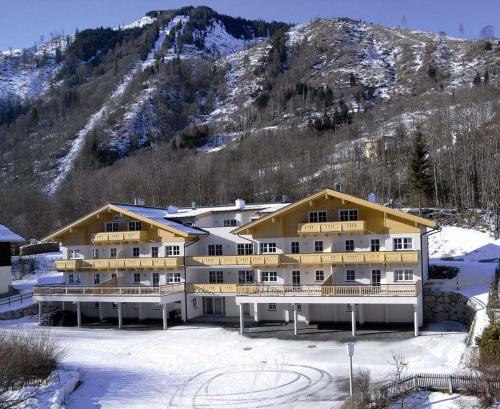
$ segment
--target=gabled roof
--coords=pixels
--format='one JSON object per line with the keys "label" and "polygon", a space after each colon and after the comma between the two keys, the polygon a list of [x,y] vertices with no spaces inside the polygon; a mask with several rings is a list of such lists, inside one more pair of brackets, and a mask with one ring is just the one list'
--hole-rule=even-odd
{"label": "gabled roof", "polygon": [[244,208],[240,209],[236,205],[212,206],[207,206],[197,207],[194,209],[186,207],[187,208],[178,208],[176,212],[168,215],[169,218],[175,219],[190,218],[208,215],[214,213],[234,212],[235,211],[239,212],[254,211],[258,213],[266,213],[275,211],[287,205],[287,203],[274,203],[250,204],[246,203]]}
{"label": "gabled roof", "polygon": [[24,238],[17,234],[13,232],[5,226],[0,224],[0,242],[12,242],[10,243],[18,242],[23,242],[27,241]]}
{"label": "gabled roof", "polygon": [[283,215],[289,211],[298,207],[310,201],[327,196],[336,198],[360,205],[366,207],[404,219],[429,227],[434,228],[438,225],[433,221],[398,210],[362,199],[330,189],[324,189],[319,192],[302,199],[252,222],[242,226],[232,231],[235,234],[242,234],[247,230],[275,217]]}
{"label": "gabled roof", "polygon": [[209,234],[205,230],[185,225],[167,218],[167,209],[114,203],[109,203],[80,218],[58,230],[43,238],[42,241],[49,241],[71,229],[76,227],[92,217],[107,210],[111,210],[123,214],[127,216],[156,226],[162,229],[166,230],[184,237]]}

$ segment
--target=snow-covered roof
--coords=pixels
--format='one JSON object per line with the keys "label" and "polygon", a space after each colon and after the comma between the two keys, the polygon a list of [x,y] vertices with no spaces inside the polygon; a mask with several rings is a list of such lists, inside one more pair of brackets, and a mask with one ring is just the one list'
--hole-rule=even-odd
{"label": "snow-covered roof", "polygon": [[166,226],[183,232],[187,234],[194,235],[205,235],[208,233],[203,230],[198,228],[185,225],[179,222],[174,221],[169,219],[172,215],[168,213],[168,209],[133,205],[122,204],[116,203],[111,203],[116,207],[121,209],[125,211],[131,212],[145,218],[149,219]]}
{"label": "snow-covered roof", "polygon": [[168,215],[169,218],[183,218],[196,217],[210,213],[218,213],[234,211],[242,212],[247,211],[255,211],[259,213],[270,213],[280,209],[289,203],[265,203],[263,204],[245,204],[243,208],[238,207],[235,205],[218,206],[206,207],[196,207],[195,209],[189,208],[178,208],[176,212]]}
{"label": "snow-covered roof", "polygon": [[8,229],[6,226],[0,224],[0,242],[23,242],[27,241],[24,238]]}

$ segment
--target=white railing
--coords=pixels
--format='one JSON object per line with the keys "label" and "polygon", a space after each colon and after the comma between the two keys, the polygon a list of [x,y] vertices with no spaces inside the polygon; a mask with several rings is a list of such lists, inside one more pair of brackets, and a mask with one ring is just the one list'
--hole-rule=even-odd
{"label": "white railing", "polygon": [[33,296],[62,296],[60,295],[74,296],[157,296],[167,295],[184,292],[184,283],[176,283],[178,284],[173,284],[158,286],[115,286],[54,286],[37,286],[33,288]]}

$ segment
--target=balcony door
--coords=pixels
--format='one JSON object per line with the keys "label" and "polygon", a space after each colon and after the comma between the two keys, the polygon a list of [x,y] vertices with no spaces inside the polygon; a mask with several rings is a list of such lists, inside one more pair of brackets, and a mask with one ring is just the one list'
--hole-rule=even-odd
{"label": "balcony door", "polygon": [[300,273],[300,271],[292,271],[292,282],[293,286],[300,286],[301,282]]}
{"label": "balcony door", "polygon": [[381,271],[378,269],[374,270],[372,270],[371,277],[371,282],[372,286],[380,286],[381,280]]}
{"label": "balcony door", "polygon": [[203,301],[204,313],[206,315],[225,315],[225,301],[224,297],[203,297]]}

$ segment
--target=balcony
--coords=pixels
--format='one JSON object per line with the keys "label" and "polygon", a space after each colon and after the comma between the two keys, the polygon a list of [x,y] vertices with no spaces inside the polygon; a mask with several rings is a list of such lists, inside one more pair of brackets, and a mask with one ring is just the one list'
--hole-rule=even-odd
{"label": "balcony", "polygon": [[112,243],[133,242],[144,242],[148,240],[148,231],[125,231],[121,232],[103,232],[97,233],[92,236],[92,241],[96,244],[108,244]]}
{"label": "balcony", "polygon": [[187,258],[187,265],[192,266],[268,266],[278,266],[280,263],[280,254],[272,254],[270,255],[256,255],[234,256],[195,256]]}
{"label": "balcony", "polygon": [[59,260],[54,263],[57,271],[70,271],[93,270],[110,270],[125,269],[129,268],[134,269],[145,269],[152,268],[167,269],[169,268],[174,269],[182,267],[183,263],[182,257],[170,257],[166,258],[138,258],[116,259],[87,259],[65,260]]}
{"label": "balcony", "polygon": [[416,264],[419,258],[418,251],[404,251],[392,252],[389,251],[385,252],[354,252],[332,253],[293,254],[285,254],[281,255],[280,264],[285,265],[289,264],[294,265],[302,264],[317,265],[325,264],[330,265],[383,264],[397,263],[398,264]]}
{"label": "balcony", "polygon": [[45,286],[35,286],[33,289],[33,296],[93,296],[97,297],[108,296],[161,296],[185,292],[183,283],[160,286],[53,286],[49,285]]}
{"label": "balcony", "polygon": [[200,295],[206,294],[204,295],[211,294],[236,294],[236,284],[187,284],[186,291],[189,293],[202,294]]}
{"label": "balcony", "polygon": [[366,231],[366,221],[347,221],[343,222],[333,222],[311,223],[298,224],[298,235],[329,233],[362,233]]}
{"label": "balcony", "polygon": [[421,290],[421,281],[411,284],[382,284],[377,286],[371,285],[301,285],[297,286],[291,285],[266,285],[260,284],[236,285],[236,296],[261,296],[265,297],[280,296],[296,296],[319,297],[364,297],[399,296],[414,297],[418,296]]}

